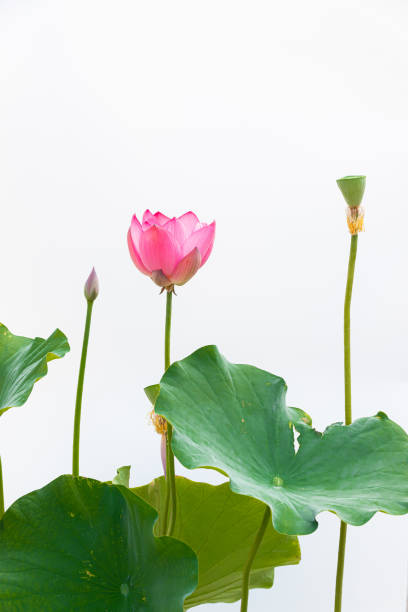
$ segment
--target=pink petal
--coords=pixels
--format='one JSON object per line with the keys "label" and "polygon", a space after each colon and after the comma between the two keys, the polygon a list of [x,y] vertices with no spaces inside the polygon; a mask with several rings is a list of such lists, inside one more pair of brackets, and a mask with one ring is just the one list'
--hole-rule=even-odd
{"label": "pink petal", "polygon": [[146,210],[143,216],[143,229],[145,229],[152,225],[157,224],[155,225],[163,226],[168,220],[169,222],[169,217],[168,217],[160,212],[157,212],[153,215],[150,210]]}
{"label": "pink petal", "polygon": [[139,248],[140,241],[140,237],[142,232],[142,227],[136,216],[137,215],[133,215],[130,228],[132,240],[136,250]]}
{"label": "pink petal", "polygon": [[168,278],[174,269],[179,258],[179,251],[176,243],[170,233],[157,225],[153,225],[142,233],[140,241],[140,255],[143,263],[150,271],[161,270]]}
{"label": "pink petal", "polygon": [[154,215],[155,223],[161,226],[163,226],[170,218],[160,212],[156,212]]}
{"label": "pink petal", "polygon": [[178,224],[181,224],[185,231],[185,239],[190,235],[197,229],[197,225],[199,224],[199,220],[195,214],[191,210],[177,219]]}
{"label": "pink petal", "polygon": [[201,266],[201,257],[199,249],[195,246],[194,249],[181,260],[180,260],[171,276],[170,280],[175,284],[179,285],[183,285],[192,278]]}
{"label": "pink petal", "polygon": [[151,272],[145,267],[134,245],[131,233],[131,228],[129,228],[127,236],[128,246],[131,257],[135,265],[139,270],[141,272],[146,275],[150,276]]}
{"label": "pink petal", "polygon": [[99,291],[99,280],[94,267],[93,267],[91,272],[86,281],[84,288],[84,294],[87,301],[94,301],[98,297]]}
{"label": "pink petal", "polygon": [[173,284],[163,273],[162,270],[154,270],[151,275],[151,278],[155,284],[161,287],[168,287]]}
{"label": "pink petal", "polygon": [[142,227],[146,226],[144,225],[151,226],[149,225],[153,224],[153,215],[149,209],[148,209],[144,212],[142,220]]}
{"label": "pink petal", "polygon": [[189,253],[195,246],[199,249],[201,256],[201,267],[206,262],[211,252],[213,246],[215,235],[215,220],[214,222],[201,228],[194,232],[186,241],[183,246],[183,254]]}
{"label": "pink petal", "polygon": [[168,231],[174,239],[181,251],[181,246],[185,240],[185,231],[183,225],[179,224],[177,218],[173,218],[166,222],[166,224],[162,227]]}

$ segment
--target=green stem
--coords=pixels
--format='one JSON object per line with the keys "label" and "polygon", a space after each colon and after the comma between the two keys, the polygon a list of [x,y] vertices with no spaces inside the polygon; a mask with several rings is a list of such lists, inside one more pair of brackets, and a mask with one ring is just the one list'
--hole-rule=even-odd
{"label": "green stem", "polygon": [[[351,236],[350,252],[349,257],[347,281],[344,305],[344,375],[345,397],[345,425],[351,424],[352,420],[351,387],[351,371],[350,348],[350,310],[352,294],[354,275],[358,241],[358,233]],[[334,612],[341,612],[342,606],[342,593],[344,569],[347,526],[342,520],[340,527],[336,581],[335,600]]]}
{"label": "green stem", "polygon": [[168,530],[167,535],[172,535],[174,530],[176,519],[177,506],[176,487],[175,474],[174,455],[171,446],[172,436],[173,430],[172,426],[168,422],[167,437],[167,441],[169,449],[167,467],[168,481],[170,490],[171,508],[170,521]]}
{"label": "green stem", "polygon": [[337,573],[336,580],[335,603],[335,612],[341,612],[342,602],[342,592],[344,569],[345,555],[345,551],[347,531],[347,524],[341,521],[340,528],[339,543],[338,552]]}
{"label": "green stem", "polygon": [[255,558],[271,518],[271,511],[269,506],[266,506],[263,518],[252,547],[243,573],[241,605],[241,612],[246,612],[248,608],[249,582],[251,569]]}
{"label": "green stem", "polygon": [[172,306],[172,291],[168,292],[167,291],[166,306],[165,333],[164,361],[164,366],[165,372],[169,368],[170,364],[170,346],[171,328]]}
{"label": "green stem", "polygon": [[352,420],[351,393],[351,372],[350,349],[350,309],[352,294],[358,240],[358,234],[356,234],[351,236],[350,252],[349,257],[347,282],[346,289],[344,307],[344,375],[345,397],[345,424],[347,425],[351,424]]}
{"label": "green stem", "polygon": [[167,533],[168,521],[169,515],[170,493],[170,489],[168,481],[168,468],[170,461],[169,454],[169,450],[168,437],[166,433],[166,481],[165,498],[163,512],[162,514],[163,518],[163,526],[161,535],[166,535]]}
{"label": "green stem", "polygon": [[88,345],[92,313],[93,301],[87,300],[87,310],[82,349],[77,389],[75,409],[74,431],[73,438],[73,449],[72,472],[73,476],[79,477],[79,452],[80,434],[81,412],[84,378],[87,354]]}
{"label": "green stem", "polygon": [[3,480],[2,469],[1,456],[0,459],[0,519],[3,517],[5,508],[4,503],[4,499]]}
{"label": "green stem", "polygon": [[[173,430],[172,426],[168,421],[167,425],[166,444],[166,491],[164,511],[164,517],[163,534],[172,535],[175,526],[177,506],[176,491],[175,476],[174,455],[171,447],[172,435]],[[165,330],[165,372],[170,365],[170,348],[171,326],[172,304],[172,291],[167,292]]]}

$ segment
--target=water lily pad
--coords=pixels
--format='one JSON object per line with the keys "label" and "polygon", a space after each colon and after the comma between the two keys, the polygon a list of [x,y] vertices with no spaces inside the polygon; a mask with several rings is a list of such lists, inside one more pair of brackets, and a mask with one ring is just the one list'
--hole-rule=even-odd
{"label": "water lily pad", "polygon": [[299,448],[295,450],[293,417],[285,403],[286,385],[283,379],[252,366],[231,364],[221,355],[216,347],[210,346],[200,349],[182,361],[174,363],[163,376],[154,410],[174,424],[173,451],[182,464],[191,469],[203,466],[212,466],[222,470],[230,476],[232,491],[260,499],[271,506],[274,527],[283,534],[309,534],[317,528],[316,514],[325,510],[333,511],[348,524],[361,525],[368,521],[377,510],[397,515],[408,512],[408,435],[382,412],[373,417],[361,418],[348,427],[336,422],[320,434],[299,418],[295,426],[300,433],[298,438]]}
{"label": "water lily pad", "polygon": [[47,363],[54,359],[63,357],[70,349],[66,336],[58,328],[48,339],[36,338],[32,339],[13,335],[4,325],[0,324],[0,415],[12,407],[20,406],[24,404],[31,392],[35,382],[46,375],[48,370]]}
{"label": "water lily pad", "polygon": [[[227,483],[216,486],[192,481],[182,477],[176,477],[177,505],[177,518],[174,531],[174,536],[189,545],[197,553],[199,565],[199,580],[197,588],[186,600],[185,609],[206,603],[233,602],[241,598],[243,569],[263,517],[265,505],[261,502],[252,498],[233,493]],[[296,537],[279,534],[272,528],[272,521],[266,531],[263,541],[255,559],[250,576],[250,588],[270,588],[273,584],[275,567],[279,566],[300,563],[300,548]],[[161,520],[160,511],[165,495],[165,479],[161,476],[149,484],[132,490],[159,511],[159,521]]]}
{"label": "water lily pad", "polygon": [[[287,407],[287,411],[289,416],[290,421],[295,425],[299,423],[304,424],[311,426],[312,424],[312,420],[309,414],[298,408],[292,407]],[[149,400],[154,407],[157,399],[160,393],[160,384],[156,384],[145,387],[144,390],[146,395]]]}
{"label": "water lily pad", "polygon": [[103,483],[90,479],[61,476],[46,486],[19,499],[8,509],[0,523],[0,609],[10,612],[65,612],[79,610],[94,612],[132,612],[136,610],[143,612],[182,612],[184,599],[195,589],[197,582],[197,557],[186,544],[170,537],[153,537],[153,527],[158,515],[154,509],[125,487]]}

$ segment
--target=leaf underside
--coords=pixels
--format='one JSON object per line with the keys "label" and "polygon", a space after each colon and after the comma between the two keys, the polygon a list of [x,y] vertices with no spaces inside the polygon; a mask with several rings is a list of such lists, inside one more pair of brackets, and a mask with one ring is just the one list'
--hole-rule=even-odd
{"label": "leaf underside", "polygon": [[4,325],[0,324],[0,415],[12,407],[20,406],[24,404],[29,396],[36,381],[45,376],[48,370],[47,363],[54,359],[63,357],[70,349],[66,336],[58,328],[48,339],[36,338],[32,339],[13,335]]}
{"label": "leaf underside", "polygon": [[[206,603],[233,602],[241,598],[242,587],[242,573],[257,532],[261,523],[265,507],[263,503],[250,497],[235,494],[231,491],[228,482],[217,486],[192,481],[182,477],[176,477],[177,505],[177,518],[173,535],[190,546],[197,554],[199,565],[199,580],[197,588],[185,601],[185,609]],[[300,559],[299,543],[296,537],[279,534],[272,528],[272,521],[267,529],[261,546],[255,559],[250,577],[250,588],[271,588],[274,577],[274,567],[298,563]],[[165,479],[161,476],[149,484],[132,490],[156,509],[159,513],[158,525],[161,529],[161,504],[165,497]]]}

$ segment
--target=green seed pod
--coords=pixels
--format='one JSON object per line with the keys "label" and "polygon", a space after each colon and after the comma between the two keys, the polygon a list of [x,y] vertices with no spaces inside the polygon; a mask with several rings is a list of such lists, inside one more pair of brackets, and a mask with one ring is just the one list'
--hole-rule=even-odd
{"label": "green seed pod", "polygon": [[350,208],[355,208],[360,206],[363,196],[365,189],[366,181],[366,177],[362,175],[356,176],[346,176],[337,180],[337,183],[347,203]]}

